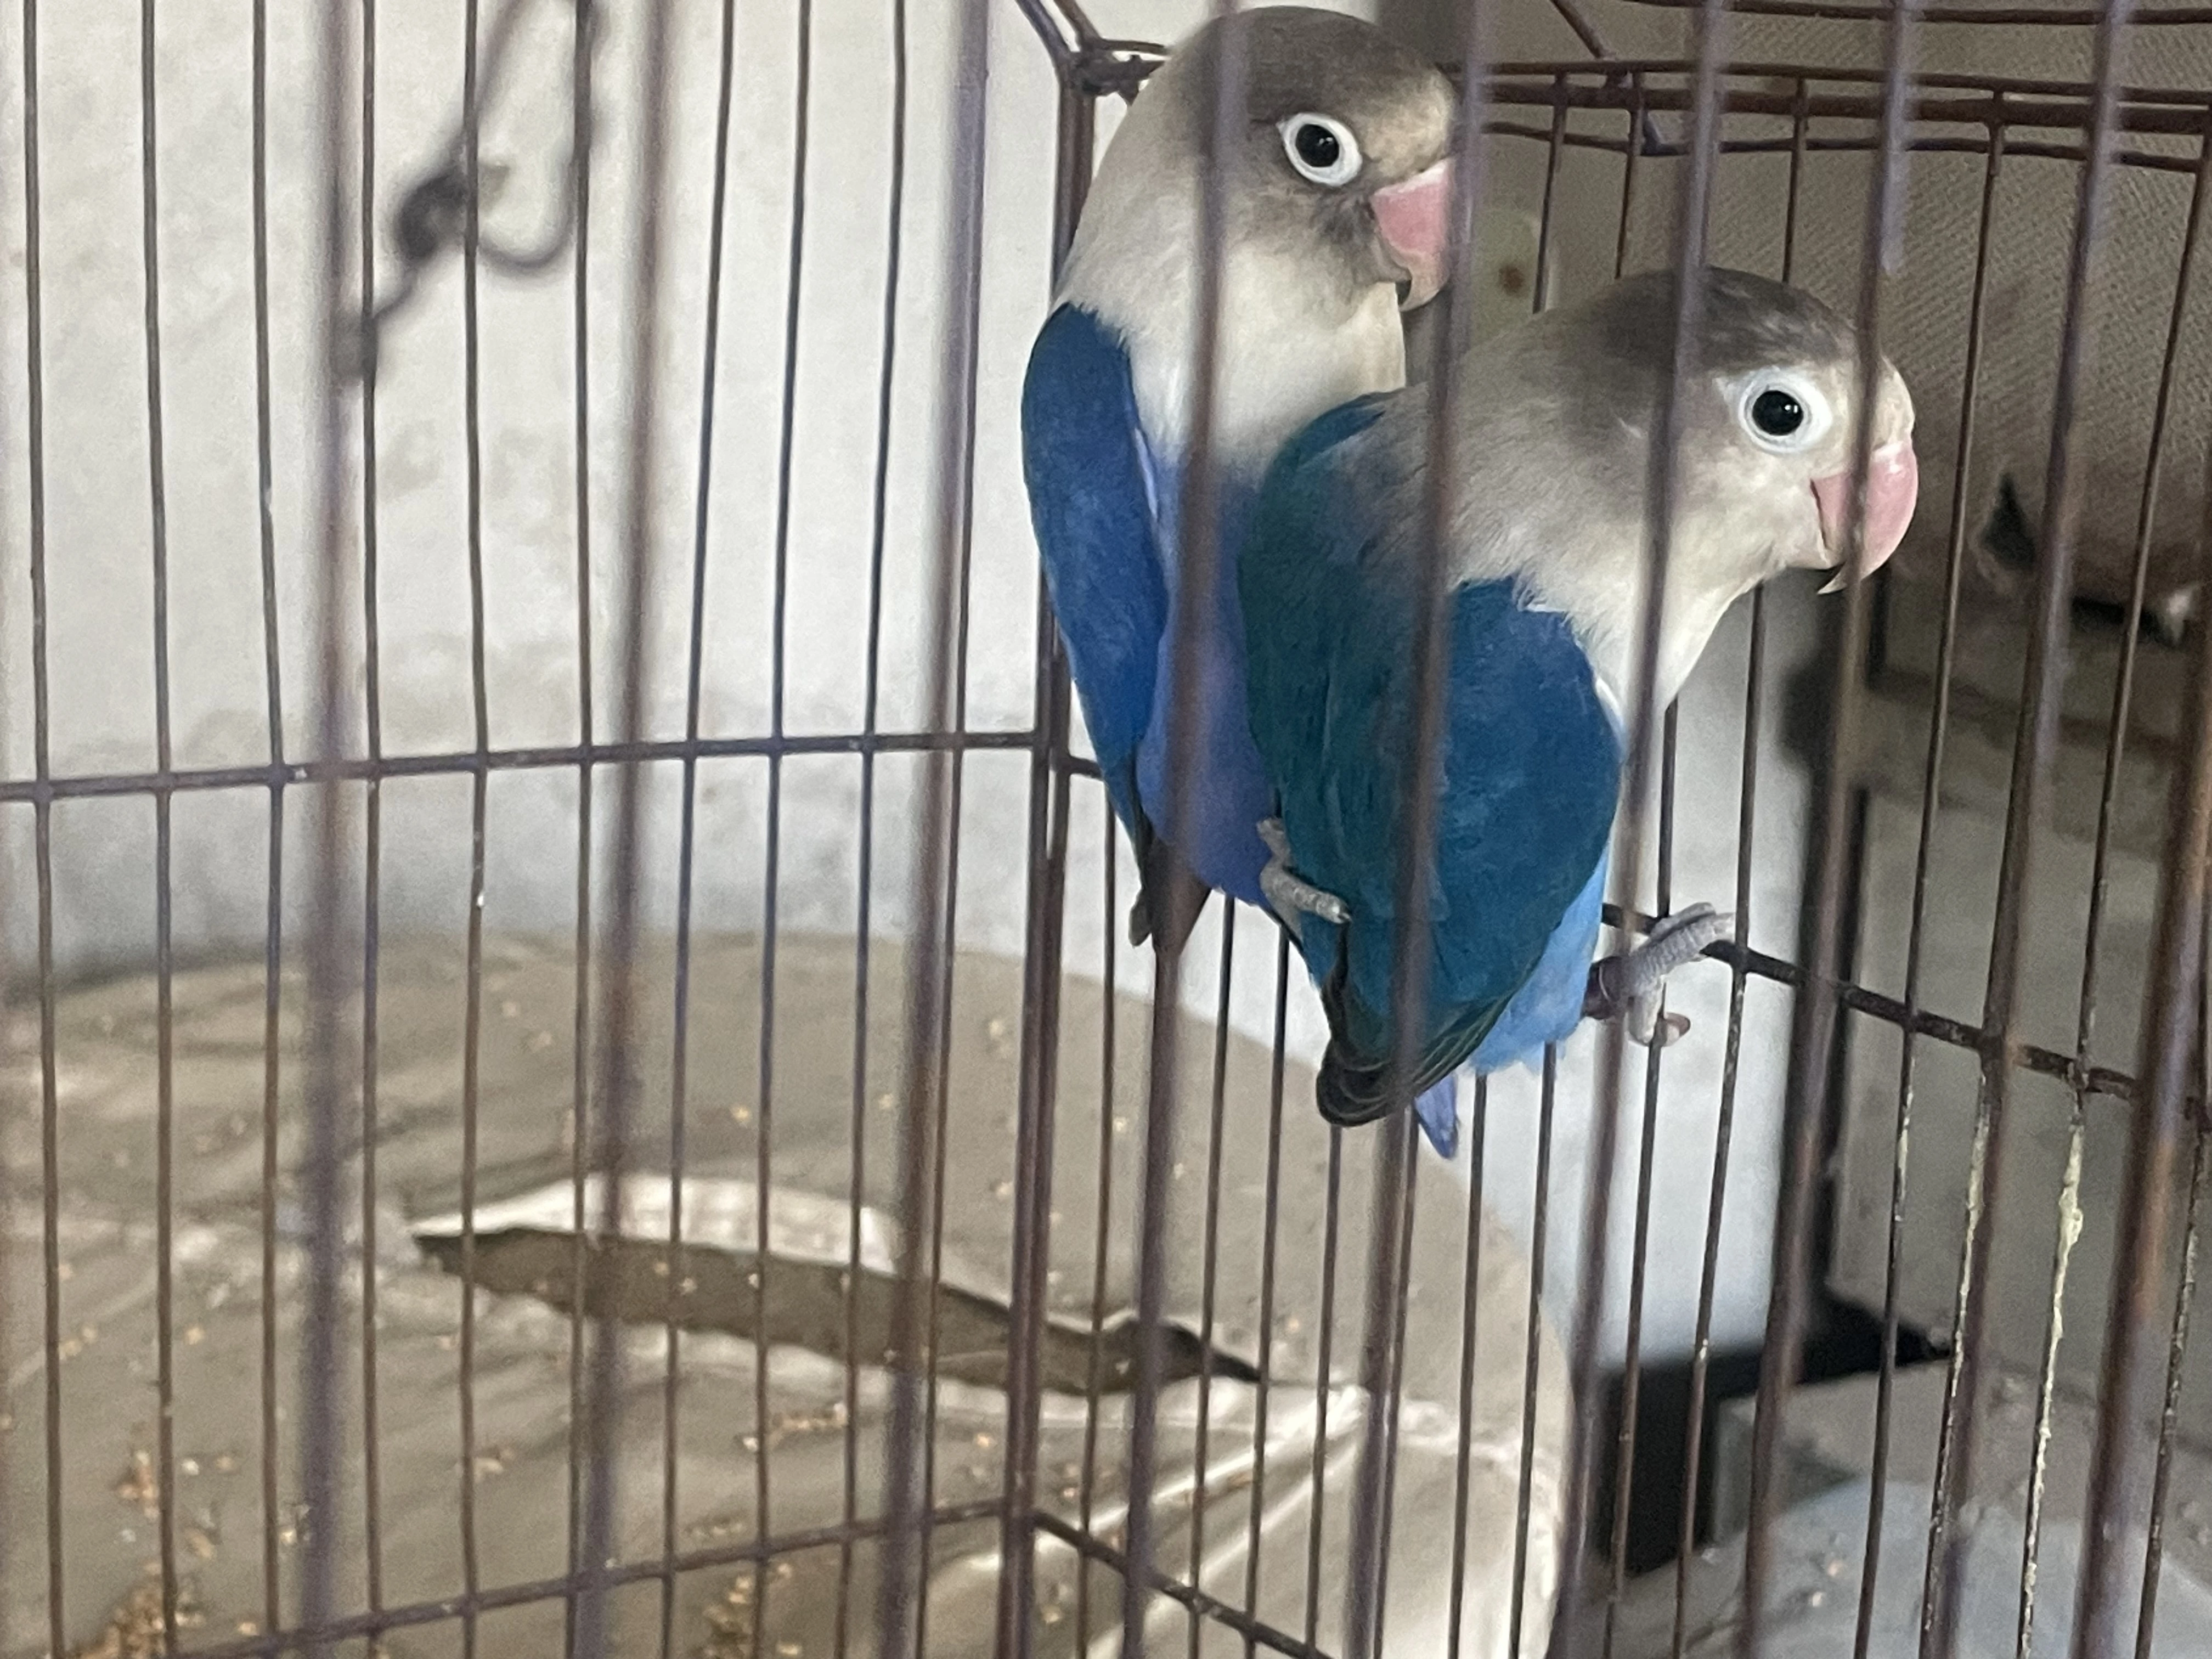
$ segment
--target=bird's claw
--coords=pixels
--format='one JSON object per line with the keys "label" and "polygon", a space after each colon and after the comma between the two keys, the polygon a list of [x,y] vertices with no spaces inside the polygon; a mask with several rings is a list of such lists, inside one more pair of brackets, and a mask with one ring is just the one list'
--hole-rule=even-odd
{"label": "bird's claw", "polygon": [[1664,1048],[1689,1030],[1688,1018],[1663,1011],[1663,992],[1666,977],[1731,933],[1733,918],[1701,902],[1656,921],[1642,943],[1626,952],[1603,959],[1592,966],[1585,1002],[1584,1016],[1599,1019],[1621,1018],[1630,1037],[1643,1046]]}
{"label": "bird's claw", "polygon": [[1349,920],[1349,910],[1340,899],[1310,884],[1293,873],[1286,832],[1279,818],[1269,818],[1260,821],[1256,830],[1270,854],[1269,860],[1260,877],[1261,889],[1277,914],[1297,933],[1301,915],[1311,913],[1340,927]]}

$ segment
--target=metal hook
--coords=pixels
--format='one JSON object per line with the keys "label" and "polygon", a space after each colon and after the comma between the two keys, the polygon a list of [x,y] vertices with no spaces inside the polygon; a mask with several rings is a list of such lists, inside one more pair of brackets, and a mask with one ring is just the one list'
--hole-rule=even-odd
{"label": "metal hook", "polygon": [[[382,331],[387,321],[412,301],[424,271],[466,234],[473,189],[477,205],[503,181],[506,170],[483,167],[479,157],[473,182],[467,157],[472,112],[465,108],[442,149],[442,160],[408,189],[391,214],[391,236],[399,258],[399,274],[389,292],[365,310],[342,374],[349,380],[365,380],[374,374]],[[509,276],[529,276],[545,270],[566,252],[574,235],[594,125],[589,89],[571,58],[571,137],[562,168],[566,182],[558,217],[542,246],[517,246],[477,228],[477,256],[495,270]],[[497,96],[520,15],[533,0],[505,0],[485,44],[473,119],[480,133],[483,111]],[[604,37],[597,0],[569,0],[586,56],[595,56]]]}

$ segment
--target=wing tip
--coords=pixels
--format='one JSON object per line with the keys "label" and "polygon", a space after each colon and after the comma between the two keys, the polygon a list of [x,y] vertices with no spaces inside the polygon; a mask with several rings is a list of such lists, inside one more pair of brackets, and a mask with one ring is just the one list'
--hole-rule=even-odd
{"label": "wing tip", "polygon": [[1212,890],[1177,857],[1164,841],[1154,836],[1140,858],[1139,894],[1131,908],[1128,923],[1129,940],[1133,947],[1152,939],[1156,951],[1172,949],[1180,951],[1186,945]]}
{"label": "wing tip", "polygon": [[1328,1045],[1316,1079],[1316,1103],[1324,1120],[1337,1127],[1357,1127],[1376,1121],[1389,1113],[1392,1102],[1389,1060],[1377,1063],[1352,1057],[1343,1043],[1333,1038]]}

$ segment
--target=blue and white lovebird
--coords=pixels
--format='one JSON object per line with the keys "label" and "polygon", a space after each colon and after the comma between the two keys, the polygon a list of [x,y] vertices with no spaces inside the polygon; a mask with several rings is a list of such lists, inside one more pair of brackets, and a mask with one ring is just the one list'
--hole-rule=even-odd
{"label": "blue and white lovebird", "polygon": [[[1222,158],[1224,214],[1211,447],[1218,487],[1214,582],[1188,686],[1174,684],[1170,659],[1182,604],[1179,514],[1188,465],[1200,299],[1200,220],[1211,98],[1224,41],[1219,21],[1195,32],[1150,79],[1109,145],[1029,365],[1022,406],[1024,471],[1045,579],[1111,805],[1131,836],[1142,877],[1130,937],[1181,944],[1212,888],[1258,905],[1269,851],[1256,830],[1271,795],[1247,726],[1235,554],[1266,468],[1288,437],[1329,407],[1406,382],[1401,309],[1425,302],[1442,284],[1451,189],[1452,89],[1439,71],[1363,21],[1333,13],[1283,6],[1242,15],[1247,118],[1243,139]],[[1170,710],[1182,702],[1194,738],[1182,845],[1165,845]]]}
{"label": "blue and white lovebird", "polygon": [[[1443,548],[1448,647],[1424,1006],[1412,1090],[1431,1143],[1449,1158],[1457,1140],[1452,1074],[1536,1059],[1585,1017],[1626,1017],[1639,1042],[1666,1042],[1686,1024],[1656,1022],[1660,982],[1726,930],[1708,906],[1677,913],[1633,951],[1593,965],[1649,571],[1644,519],[1650,442],[1669,373],[1677,281],[1661,272],[1632,277],[1477,345],[1466,360],[1453,507]],[[1396,1027],[1391,999],[1398,869],[1414,763],[1413,665],[1430,398],[1419,388],[1358,400],[1321,416],[1286,446],[1267,478],[1240,558],[1252,732],[1277,795],[1290,867],[1271,882],[1325,1004],[1331,1035],[1316,1087],[1322,1115],[1339,1125],[1367,1121],[1387,1111]],[[1675,512],[1657,652],[1657,707],[1672,702],[1728,607],[1759,584],[1790,568],[1836,569],[1845,559],[1858,388],[1856,328],[1804,293],[1755,276],[1715,269],[1705,275],[1700,368],[1681,392]],[[1912,401],[1886,360],[1877,378],[1860,569],[1879,567],[1901,540],[1917,498]]]}

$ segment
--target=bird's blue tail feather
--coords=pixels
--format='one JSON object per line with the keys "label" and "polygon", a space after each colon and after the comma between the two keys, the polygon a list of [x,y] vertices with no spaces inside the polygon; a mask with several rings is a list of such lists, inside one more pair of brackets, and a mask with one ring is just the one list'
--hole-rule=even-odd
{"label": "bird's blue tail feather", "polygon": [[1455,1074],[1449,1074],[1417,1097],[1413,1109],[1431,1145],[1441,1157],[1449,1161],[1455,1154],[1458,1133]]}

